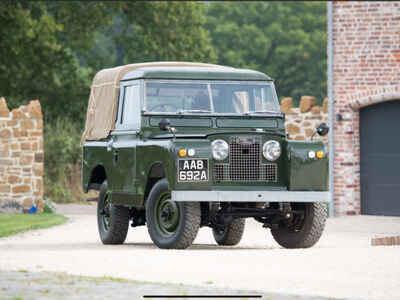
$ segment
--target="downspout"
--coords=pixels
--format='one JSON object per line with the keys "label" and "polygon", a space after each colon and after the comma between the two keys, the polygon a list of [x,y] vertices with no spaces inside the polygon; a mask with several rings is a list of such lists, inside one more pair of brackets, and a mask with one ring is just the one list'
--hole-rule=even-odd
{"label": "downspout", "polygon": [[334,216],[334,154],[335,156],[334,149],[334,104],[333,81],[333,21],[333,2],[329,1],[327,4],[327,20],[328,42],[327,46],[328,80],[328,120],[330,129],[329,134],[329,195],[330,193],[329,202],[329,216],[332,217]]}

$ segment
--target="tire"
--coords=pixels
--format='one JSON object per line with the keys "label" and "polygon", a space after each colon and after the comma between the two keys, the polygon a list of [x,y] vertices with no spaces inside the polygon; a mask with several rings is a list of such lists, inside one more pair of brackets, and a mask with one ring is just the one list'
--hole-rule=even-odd
{"label": "tire", "polygon": [[123,206],[119,206],[110,204],[107,200],[109,196],[108,192],[108,188],[107,181],[104,181],[101,187],[98,199],[97,213],[98,227],[100,238],[103,244],[123,244],[126,238],[128,232],[129,226],[129,208]]}
{"label": "tire", "polygon": [[285,248],[309,248],[316,244],[320,238],[324,229],[327,216],[327,209],[325,203],[299,203],[297,204],[292,204],[292,208],[297,210],[302,209],[304,212],[304,218],[298,217],[299,219],[293,223],[289,224],[285,222],[280,223],[278,228],[271,229],[272,236],[278,244]]}
{"label": "tire", "polygon": [[235,219],[228,225],[227,225],[221,229],[217,228],[212,228],[214,238],[218,245],[225,246],[232,246],[236,245],[240,242],[243,235],[244,230],[245,226],[245,219],[243,218],[241,219]]}
{"label": "tire", "polygon": [[177,202],[171,201],[171,195],[168,187],[168,183],[166,179],[161,179],[154,185],[149,194],[146,204],[146,217],[148,232],[154,244],[163,249],[184,249],[190,246],[196,237],[200,227],[201,215],[200,203],[196,202]]}

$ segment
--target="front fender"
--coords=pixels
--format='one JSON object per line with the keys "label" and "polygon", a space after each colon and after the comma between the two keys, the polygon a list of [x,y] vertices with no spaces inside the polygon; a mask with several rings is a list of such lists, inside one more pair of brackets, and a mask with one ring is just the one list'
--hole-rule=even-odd
{"label": "front fender", "polygon": [[178,169],[177,166],[178,157],[177,153],[181,148],[188,149],[193,148],[196,152],[194,156],[185,158],[199,158],[208,159],[211,164],[211,156],[210,141],[206,139],[178,139],[174,140],[168,139],[163,140],[157,139],[152,140],[142,141],[137,144],[137,194],[143,196],[144,196],[148,177],[153,166],[157,165],[161,165],[164,171],[165,178],[167,179],[170,190],[181,189],[187,189],[198,190],[211,189],[211,177],[208,182],[184,183],[178,183],[177,178]]}
{"label": "front fender", "polygon": [[[288,189],[294,191],[324,191],[328,190],[328,170],[329,166],[328,161],[328,154],[323,143],[319,142],[288,141],[287,145],[288,175]],[[311,159],[308,156],[309,151],[318,151],[320,150],[324,151],[324,157],[320,159],[315,157]]]}
{"label": "front fender", "polygon": [[174,146],[172,140],[165,140],[152,140],[142,141],[138,142],[137,147],[137,190],[137,194],[143,197],[145,193],[146,184],[152,167],[156,165],[161,165],[165,173],[165,175],[170,185],[174,179],[172,175],[175,167],[173,163],[175,155],[174,152]]}

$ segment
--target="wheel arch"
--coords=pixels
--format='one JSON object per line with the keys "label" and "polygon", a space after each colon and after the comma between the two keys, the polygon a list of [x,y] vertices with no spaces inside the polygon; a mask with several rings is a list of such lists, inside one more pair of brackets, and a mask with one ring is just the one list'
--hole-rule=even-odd
{"label": "wheel arch", "polygon": [[147,174],[145,189],[144,196],[144,203],[145,203],[150,192],[156,182],[164,178],[168,180],[165,165],[161,162],[156,162],[151,165]]}
{"label": "wheel arch", "polygon": [[101,164],[99,164],[95,166],[91,171],[89,179],[88,186],[87,190],[100,190],[100,188],[102,184],[106,179],[107,181],[107,173],[105,167]]}

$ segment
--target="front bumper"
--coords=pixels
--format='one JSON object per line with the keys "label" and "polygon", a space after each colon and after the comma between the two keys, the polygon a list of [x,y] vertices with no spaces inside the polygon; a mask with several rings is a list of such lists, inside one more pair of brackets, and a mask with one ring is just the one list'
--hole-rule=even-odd
{"label": "front bumper", "polygon": [[172,200],[175,201],[210,202],[329,202],[329,192],[299,191],[188,191],[190,190],[182,191],[172,191]]}

